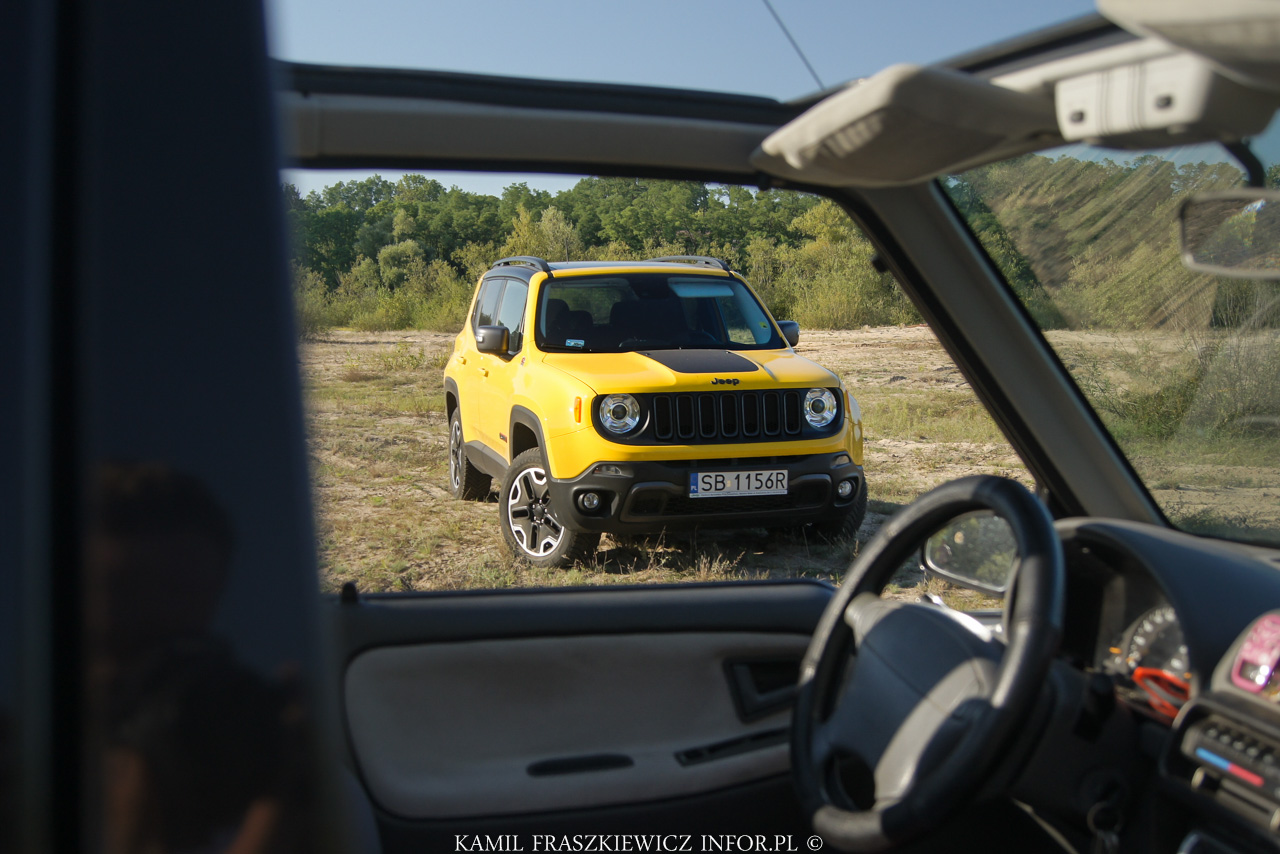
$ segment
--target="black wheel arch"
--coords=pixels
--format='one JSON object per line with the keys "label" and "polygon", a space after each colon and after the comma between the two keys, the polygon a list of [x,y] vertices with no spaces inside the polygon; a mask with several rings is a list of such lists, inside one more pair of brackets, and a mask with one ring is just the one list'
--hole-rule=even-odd
{"label": "black wheel arch", "polygon": [[457,386],[456,381],[451,378],[446,377],[444,380],[445,398],[445,415],[446,421],[452,417],[453,413],[459,406],[459,392]]}
{"label": "black wheel arch", "polygon": [[531,410],[525,407],[516,405],[512,409],[510,418],[509,445],[509,457],[513,460],[520,454],[533,447],[546,448],[540,418]]}

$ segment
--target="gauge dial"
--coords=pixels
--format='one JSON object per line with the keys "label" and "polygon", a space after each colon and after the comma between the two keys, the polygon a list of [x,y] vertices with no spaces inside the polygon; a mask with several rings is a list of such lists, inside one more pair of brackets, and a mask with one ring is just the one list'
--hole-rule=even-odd
{"label": "gauge dial", "polygon": [[1131,673],[1139,667],[1163,670],[1182,679],[1190,679],[1189,656],[1182,632],[1172,607],[1164,606],[1148,610],[1132,624],[1123,647],[1123,659],[1126,669]]}

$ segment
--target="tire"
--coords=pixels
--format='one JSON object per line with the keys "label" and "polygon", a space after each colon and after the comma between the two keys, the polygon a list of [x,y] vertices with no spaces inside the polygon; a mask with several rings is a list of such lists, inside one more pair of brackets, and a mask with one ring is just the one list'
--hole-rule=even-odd
{"label": "tire", "polygon": [[868,501],[868,494],[866,481],[864,477],[860,481],[859,490],[847,513],[841,517],[813,523],[813,530],[820,535],[828,539],[837,539],[843,537],[850,537],[856,534],[865,518]]}
{"label": "tire", "polygon": [[466,457],[465,445],[459,411],[456,407],[450,417],[449,438],[449,491],[454,498],[465,500],[479,500],[485,498],[491,490],[492,478],[473,466]]}
{"label": "tire", "polygon": [[545,466],[540,448],[531,448],[517,456],[505,474],[500,489],[499,512],[503,537],[515,554],[535,566],[555,568],[570,566],[577,561],[583,560],[596,550],[601,535],[578,530],[562,522],[551,503],[551,495]]}

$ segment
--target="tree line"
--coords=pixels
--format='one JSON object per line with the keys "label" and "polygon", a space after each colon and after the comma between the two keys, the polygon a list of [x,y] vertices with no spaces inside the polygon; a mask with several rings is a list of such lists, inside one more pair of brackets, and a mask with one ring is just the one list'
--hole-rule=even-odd
{"label": "tree line", "polygon": [[[891,277],[873,270],[871,246],[848,216],[831,201],[796,192],[659,180],[589,177],[556,194],[513,182],[497,196],[469,192],[410,173],[394,183],[379,177],[336,183],[304,196],[288,182],[281,187],[294,250],[293,267],[302,331],[308,335],[330,327],[460,329],[476,280],[499,257],[534,254],[552,260],[637,260],[658,255],[697,254],[723,258],[745,275],[777,318],[794,319],[810,329],[917,323],[921,318]],[[1188,192],[1239,183],[1240,170],[1224,162],[1184,164],[1149,155],[1122,163],[1036,153],[943,179],[943,188],[1042,327],[1152,328],[1211,310],[1218,324],[1259,297],[1256,286],[1206,281],[1182,268],[1177,256],[1176,208]],[[1267,177],[1273,185],[1280,173],[1275,166]]]}
{"label": "tree line", "polygon": [[377,176],[358,181],[339,182],[303,196],[293,184],[281,185],[294,250],[293,269],[303,334],[343,325],[364,329],[426,328],[450,331],[461,328],[475,281],[499,257],[534,254],[552,260],[636,260],[660,255],[697,254],[723,258],[746,275],[776,316],[823,328],[918,322],[918,315],[891,278],[875,271],[870,264],[872,249],[848,217],[831,202],[803,193],[656,180],[589,177],[554,195],[519,182],[509,185],[497,196],[468,192],[413,173],[393,183]]}

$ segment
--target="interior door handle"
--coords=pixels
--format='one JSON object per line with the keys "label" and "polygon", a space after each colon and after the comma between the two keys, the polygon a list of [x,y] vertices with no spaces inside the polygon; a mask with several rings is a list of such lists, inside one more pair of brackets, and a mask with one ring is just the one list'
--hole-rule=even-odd
{"label": "interior door handle", "polygon": [[750,722],[766,717],[791,706],[796,695],[801,659],[797,656],[771,656],[754,659],[734,659],[725,662],[725,670],[730,692],[740,720]]}

